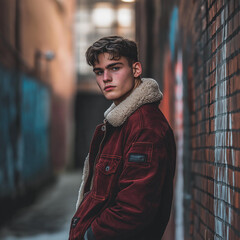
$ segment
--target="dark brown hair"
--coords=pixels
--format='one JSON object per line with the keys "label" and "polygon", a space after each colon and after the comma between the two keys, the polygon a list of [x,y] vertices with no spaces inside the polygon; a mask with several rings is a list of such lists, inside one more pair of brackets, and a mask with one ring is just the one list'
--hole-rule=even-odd
{"label": "dark brown hair", "polygon": [[103,53],[107,53],[110,55],[110,59],[113,60],[117,60],[121,58],[122,56],[127,58],[128,62],[130,66],[135,62],[138,62],[138,52],[137,45],[134,41],[126,39],[122,37],[118,36],[107,36],[109,37],[104,37],[95,42],[94,44],[87,49],[86,54],[86,59],[87,63],[91,66],[94,66],[96,62],[99,63],[98,56],[99,54]]}

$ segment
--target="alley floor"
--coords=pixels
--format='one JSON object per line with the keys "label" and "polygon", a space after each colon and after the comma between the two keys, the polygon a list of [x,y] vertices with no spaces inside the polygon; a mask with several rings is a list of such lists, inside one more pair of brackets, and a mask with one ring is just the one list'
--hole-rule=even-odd
{"label": "alley floor", "polygon": [[0,239],[3,240],[67,240],[71,218],[74,214],[78,191],[81,179],[81,172],[68,172],[60,175],[57,181],[46,189],[33,204],[23,209],[19,210],[9,223],[0,229]]}

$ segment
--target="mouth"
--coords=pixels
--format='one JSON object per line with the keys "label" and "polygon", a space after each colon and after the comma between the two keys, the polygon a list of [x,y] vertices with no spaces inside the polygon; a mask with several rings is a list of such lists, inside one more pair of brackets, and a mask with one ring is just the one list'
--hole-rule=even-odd
{"label": "mouth", "polygon": [[107,86],[103,89],[106,91],[110,91],[116,87],[114,86]]}

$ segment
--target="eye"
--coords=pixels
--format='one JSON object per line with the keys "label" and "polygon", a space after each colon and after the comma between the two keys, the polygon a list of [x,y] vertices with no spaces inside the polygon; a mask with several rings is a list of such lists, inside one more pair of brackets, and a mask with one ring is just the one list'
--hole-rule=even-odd
{"label": "eye", "polygon": [[94,71],[95,75],[99,76],[103,74],[103,71]]}
{"label": "eye", "polygon": [[119,67],[117,67],[115,66],[111,68],[113,71],[117,71],[121,68]]}

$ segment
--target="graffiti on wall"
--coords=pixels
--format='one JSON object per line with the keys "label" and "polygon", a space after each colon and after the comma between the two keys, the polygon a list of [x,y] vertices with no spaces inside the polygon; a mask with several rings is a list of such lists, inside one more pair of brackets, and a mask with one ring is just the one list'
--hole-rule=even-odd
{"label": "graffiti on wall", "polygon": [[174,64],[175,84],[174,94],[175,96],[175,103],[174,110],[175,108],[174,118],[175,120],[174,127],[176,139],[177,155],[176,177],[175,196],[175,239],[177,235],[178,240],[184,240],[184,210],[183,206],[184,196],[184,188],[183,165],[183,155],[184,137],[183,120],[184,122],[183,115],[183,77],[182,52],[180,49],[176,49],[178,37],[178,23],[179,19],[178,12],[178,7],[174,5],[172,12],[171,11],[169,34],[169,46],[171,55],[171,59]]}
{"label": "graffiti on wall", "polygon": [[176,216],[176,232],[175,236],[177,236],[177,239],[182,240],[184,239],[184,228],[183,224],[184,224],[183,218],[184,214],[183,215],[184,208],[183,210],[184,189],[183,184],[184,186],[183,169],[183,147],[184,143],[183,118],[183,92],[182,59],[182,53],[180,50],[178,53],[178,57],[175,68],[175,76],[176,80],[175,91],[175,133],[177,141],[176,140],[177,152],[177,164],[176,187],[175,194],[176,202],[175,200]]}
{"label": "graffiti on wall", "polygon": [[[49,157],[49,121],[50,99],[50,94],[49,89],[32,78],[20,73],[17,76],[14,71],[10,71],[0,66],[0,198],[5,197],[14,196],[20,191],[25,189],[27,185],[35,183],[45,176],[44,175],[50,166]],[[20,91],[21,97],[17,97]],[[16,84],[18,80],[20,84]]]}
{"label": "graffiti on wall", "polygon": [[[228,224],[231,224],[232,219],[231,208],[227,206],[233,204],[233,192],[229,184],[229,177],[228,170],[229,172],[228,164],[234,165],[234,163],[228,163],[228,149],[232,144],[233,138],[231,130],[232,129],[231,122],[232,122],[231,115],[228,111],[228,107],[227,100],[225,96],[227,96],[227,83],[226,79],[227,73],[226,52],[227,52],[226,46],[227,30],[227,23],[224,27],[221,42],[224,42],[223,46],[221,50],[222,54],[220,55],[221,59],[219,59],[219,54],[216,54],[216,75],[215,104],[215,120],[214,124],[215,128],[215,165],[214,188],[214,204],[215,226],[215,232],[216,236],[219,236],[224,239],[229,239],[229,228]],[[221,25],[224,25],[224,21],[226,13],[226,10],[224,9],[221,14]],[[231,158],[234,162],[234,152],[231,148]],[[234,185],[234,171],[232,175],[232,181]],[[215,41],[218,41],[217,36]]]}

